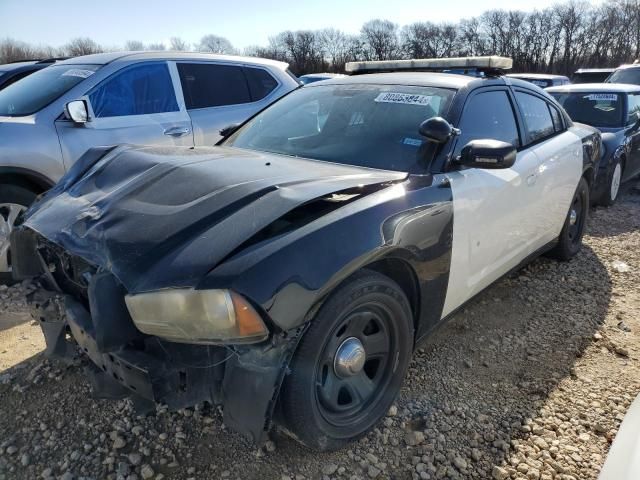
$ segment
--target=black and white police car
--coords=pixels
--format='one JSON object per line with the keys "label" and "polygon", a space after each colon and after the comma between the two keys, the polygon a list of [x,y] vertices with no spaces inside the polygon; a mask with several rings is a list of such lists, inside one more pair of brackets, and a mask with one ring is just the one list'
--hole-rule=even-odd
{"label": "black and white police car", "polygon": [[[45,289],[31,298],[36,318],[41,321],[50,353],[67,354],[69,333],[95,365],[97,393],[113,397],[127,392],[140,402],[162,402],[176,409],[208,400],[223,405],[225,424],[261,443],[275,421],[308,447],[321,450],[337,449],[367,432],[384,416],[401,387],[414,348],[439,324],[494,281],[545,251],[565,261],[579,252],[589,204],[589,190],[600,154],[600,133],[591,127],[574,124],[553,98],[531,83],[502,76],[512,60],[500,57],[348,63],[349,76],[305,86],[287,95],[245,123],[215,147],[117,147],[90,150],[26,215],[23,224],[11,234],[15,274],[20,278],[37,277]],[[479,68],[485,77],[437,73],[432,70]]]}

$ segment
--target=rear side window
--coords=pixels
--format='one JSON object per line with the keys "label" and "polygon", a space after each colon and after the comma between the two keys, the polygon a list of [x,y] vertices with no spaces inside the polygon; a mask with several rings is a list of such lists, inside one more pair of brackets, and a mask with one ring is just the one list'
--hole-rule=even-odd
{"label": "rear side window", "polygon": [[115,74],[107,79],[89,94],[90,102],[96,117],[100,118],[174,112],[179,110],[172,81],[166,63],[151,63],[133,66]]}
{"label": "rear side window", "polygon": [[529,142],[534,142],[550,135],[554,134],[555,130],[554,125],[547,102],[533,95],[522,92],[516,92],[516,100],[523,115]]}
{"label": "rear side window", "polygon": [[251,102],[251,95],[241,66],[198,63],[178,63],[178,69],[187,109],[195,109],[239,104]]}
{"label": "rear side window", "polygon": [[511,101],[505,91],[490,91],[477,94],[470,98],[465,106],[460,124],[461,134],[457,141],[454,155],[457,156],[465,145],[472,140],[489,139],[504,141],[518,147],[520,143],[517,126]]}
{"label": "rear side window", "polygon": [[557,109],[553,106],[550,104],[548,104],[549,111],[550,111],[555,131],[559,132],[564,130],[564,124],[561,115]]}
{"label": "rear side window", "polygon": [[244,71],[250,92],[252,102],[253,101],[257,101],[262,99],[271,93],[278,85],[277,80],[270,74],[266,70],[258,68],[245,67]]}

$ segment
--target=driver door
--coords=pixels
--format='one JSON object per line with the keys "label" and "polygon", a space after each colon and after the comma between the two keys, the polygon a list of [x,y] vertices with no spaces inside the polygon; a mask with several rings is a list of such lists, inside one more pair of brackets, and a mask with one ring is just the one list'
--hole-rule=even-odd
{"label": "driver door", "polygon": [[[528,149],[519,149],[515,163],[510,169],[492,169],[466,168],[446,173],[452,188],[454,211],[452,257],[447,295],[443,312],[443,318],[483,289],[515,267],[528,255],[536,241],[542,216],[541,204],[534,187],[540,162],[536,154]],[[465,144],[474,139],[496,139],[520,147],[522,131],[518,127],[514,99],[506,88],[482,89],[467,99],[459,124],[461,135],[457,138],[453,153],[457,157]]]}

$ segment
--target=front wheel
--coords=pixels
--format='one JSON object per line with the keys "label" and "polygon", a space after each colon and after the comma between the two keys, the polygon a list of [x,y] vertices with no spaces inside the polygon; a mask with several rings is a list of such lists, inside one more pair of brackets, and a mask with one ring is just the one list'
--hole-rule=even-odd
{"label": "front wheel", "polygon": [[290,366],[291,373],[285,380],[280,399],[284,426],[303,444],[313,449],[324,451],[337,449],[365,434],[385,415],[400,390],[411,357],[413,344],[413,328],[412,315],[408,300],[398,285],[387,277],[372,271],[364,271],[357,274],[330,297],[320,310],[302,339]]}
{"label": "front wheel", "polygon": [[600,199],[599,203],[604,206],[612,206],[615,202],[618,196],[622,179],[623,169],[621,160],[619,158],[615,160],[611,176],[609,177],[607,186]]}
{"label": "front wheel", "polygon": [[30,190],[20,186],[7,184],[0,184],[0,284],[12,282],[11,267],[11,255],[9,241],[9,237],[11,232],[21,221],[23,214],[36,198],[37,194]]}
{"label": "front wheel", "polygon": [[589,187],[584,177],[581,178],[573,198],[563,227],[558,239],[558,244],[548,253],[553,257],[559,260],[566,261],[570,259],[578,253],[582,246],[582,240],[587,220],[589,204]]}

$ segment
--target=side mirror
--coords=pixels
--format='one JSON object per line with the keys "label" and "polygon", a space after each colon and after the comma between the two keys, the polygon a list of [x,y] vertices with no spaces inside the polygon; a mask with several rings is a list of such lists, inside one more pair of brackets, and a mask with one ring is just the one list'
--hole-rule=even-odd
{"label": "side mirror", "polygon": [[460,157],[454,160],[455,164],[474,168],[491,169],[503,169],[512,167],[515,163],[517,151],[515,147],[508,143],[496,140],[484,139],[471,141],[462,148]]}
{"label": "side mirror", "polygon": [[88,106],[85,100],[73,100],[75,101],[68,102],[65,106],[65,110],[66,116],[76,124],[83,124],[89,121],[89,113]]}
{"label": "side mirror", "polygon": [[425,137],[430,141],[436,143],[444,143],[453,136],[460,134],[460,130],[452,126],[448,121],[441,117],[433,117],[422,122],[419,128],[419,134]]}
{"label": "side mirror", "polygon": [[226,138],[232,135],[239,128],[241,124],[235,123],[237,124],[232,124],[225,127],[220,130],[219,133],[223,138]]}

